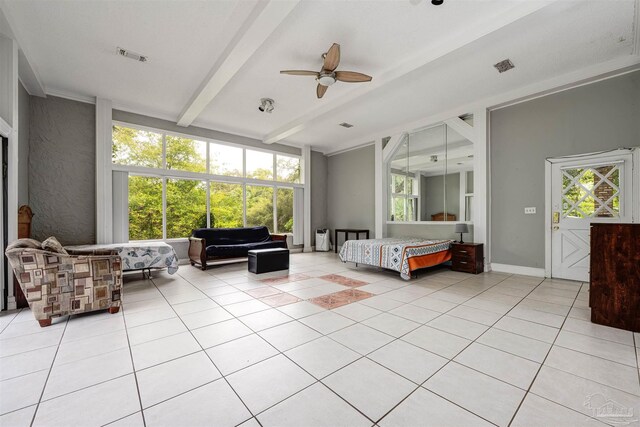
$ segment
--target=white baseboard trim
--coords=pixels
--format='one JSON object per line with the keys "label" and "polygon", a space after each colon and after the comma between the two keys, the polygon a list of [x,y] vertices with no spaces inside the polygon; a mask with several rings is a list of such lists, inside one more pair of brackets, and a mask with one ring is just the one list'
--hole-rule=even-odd
{"label": "white baseboard trim", "polygon": [[490,266],[491,271],[522,275],[538,277],[545,277],[545,272],[544,268],[537,268],[522,266],[503,264],[495,263],[491,263]]}

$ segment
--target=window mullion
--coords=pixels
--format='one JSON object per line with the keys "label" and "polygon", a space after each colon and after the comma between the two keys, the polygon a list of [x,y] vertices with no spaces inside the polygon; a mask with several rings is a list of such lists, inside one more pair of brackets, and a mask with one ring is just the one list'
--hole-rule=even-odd
{"label": "window mullion", "polygon": [[277,226],[277,198],[276,196],[277,192],[277,188],[274,184],[273,189],[273,197],[272,195],[273,204],[272,208],[273,212],[273,227],[274,233],[278,233],[279,232]]}
{"label": "window mullion", "polygon": [[211,182],[212,181],[206,181],[206,210],[207,214],[206,219],[207,228],[211,228],[210,217],[211,216],[210,211],[211,208],[210,203]]}
{"label": "window mullion", "polygon": [[246,184],[242,184],[242,189],[243,209],[243,227],[247,227],[247,220],[246,216],[247,211],[246,196]]}
{"label": "window mullion", "polygon": [[166,212],[167,202],[167,190],[166,192],[167,184],[167,178],[162,176],[162,238],[165,239],[167,238],[167,216]]}

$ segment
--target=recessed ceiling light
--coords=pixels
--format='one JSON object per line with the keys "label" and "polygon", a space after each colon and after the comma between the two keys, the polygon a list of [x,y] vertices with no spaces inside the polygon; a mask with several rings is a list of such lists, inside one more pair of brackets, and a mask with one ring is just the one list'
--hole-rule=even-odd
{"label": "recessed ceiling light", "polygon": [[121,56],[141,62],[147,62],[149,57],[118,47],[116,49],[117,54]]}
{"label": "recessed ceiling light", "polygon": [[514,68],[514,64],[509,60],[511,59],[506,59],[504,60],[499,62],[495,64],[494,65],[495,68],[501,73],[505,72]]}
{"label": "recessed ceiling light", "polygon": [[353,125],[349,123],[345,122],[341,123],[338,125],[341,126],[345,128],[349,128],[353,127]]}

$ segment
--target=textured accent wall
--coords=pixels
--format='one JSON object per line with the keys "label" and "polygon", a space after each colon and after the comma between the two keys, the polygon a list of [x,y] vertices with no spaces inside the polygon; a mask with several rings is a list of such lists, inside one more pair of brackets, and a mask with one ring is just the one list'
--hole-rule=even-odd
{"label": "textured accent wall", "polygon": [[95,243],[95,105],[49,96],[47,98],[31,97],[30,101],[29,178],[29,201],[35,215],[33,219],[32,232],[34,238],[42,240],[51,235],[55,236],[65,245],[74,244]]}
{"label": "textured accent wall", "polygon": [[18,206],[29,204],[29,148],[30,121],[29,117],[30,107],[30,96],[23,86],[19,83],[19,95],[18,106],[19,110],[18,151]]}
{"label": "textured accent wall", "polygon": [[[545,158],[588,153],[619,148],[640,146],[640,71],[629,74],[562,92],[497,110],[491,113],[490,169],[491,177],[491,222],[492,262],[538,268],[544,268],[544,220]],[[537,207],[537,215],[523,215],[526,206]]]}

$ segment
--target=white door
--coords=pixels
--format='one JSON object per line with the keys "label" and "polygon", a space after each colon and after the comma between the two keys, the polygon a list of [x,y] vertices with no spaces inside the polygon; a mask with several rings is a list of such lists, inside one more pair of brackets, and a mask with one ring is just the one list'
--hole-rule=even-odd
{"label": "white door", "polygon": [[631,150],[618,150],[611,153],[596,155],[575,156],[568,159],[559,159],[551,160],[551,246],[552,260],[551,271],[552,277],[572,280],[589,281],[590,249],[590,223],[595,222],[632,222],[633,171]]}

